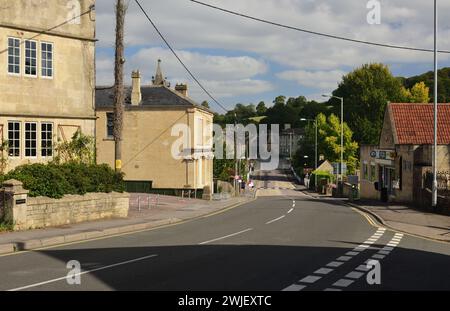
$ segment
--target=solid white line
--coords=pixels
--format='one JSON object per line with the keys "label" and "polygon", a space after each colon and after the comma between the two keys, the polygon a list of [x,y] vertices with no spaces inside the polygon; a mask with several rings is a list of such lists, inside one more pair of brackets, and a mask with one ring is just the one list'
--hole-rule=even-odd
{"label": "solid white line", "polygon": [[207,244],[213,242],[214,242],[225,239],[231,237],[237,236],[237,235],[245,233],[249,231],[253,230],[253,228],[251,228],[235,233],[225,236],[221,237],[211,240],[200,243],[198,244],[201,245]]}
{"label": "solid white line", "polygon": [[286,217],[285,215],[284,215],[280,217],[270,221],[266,223],[266,225],[271,224],[280,220]]}
{"label": "solid white line", "polygon": [[289,214],[292,213],[292,212],[294,209],[295,208],[291,208],[287,213]]}
{"label": "solid white line", "polygon": [[[102,267],[90,270],[84,271],[70,276],[72,277],[76,277],[94,272],[112,268],[119,266],[141,261],[155,257],[159,256],[155,254],[151,255],[134,259]],[[21,287],[8,290],[9,291],[20,291],[26,289],[37,287],[51,283],[53,283],[67,279],[67,275],[63,277],[54,279],[42,282],[29,285]]]}

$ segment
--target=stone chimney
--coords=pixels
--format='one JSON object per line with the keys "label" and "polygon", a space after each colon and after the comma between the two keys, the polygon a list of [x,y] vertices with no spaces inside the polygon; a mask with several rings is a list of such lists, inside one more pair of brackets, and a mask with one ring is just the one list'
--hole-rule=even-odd
{"label": "stone chimney", "polygon": [[179,92],[182,95],[186,97],[188,96],[188,88],[187,84],[177,84],[175,87],[175,91]]}
{"label": "stone chimney", "polygon": [[142,100],[141,85],[141,76],[139,70],[137,71],[133,71],[132,74],[132,86],[131,103],[134,107],[140,104]]}

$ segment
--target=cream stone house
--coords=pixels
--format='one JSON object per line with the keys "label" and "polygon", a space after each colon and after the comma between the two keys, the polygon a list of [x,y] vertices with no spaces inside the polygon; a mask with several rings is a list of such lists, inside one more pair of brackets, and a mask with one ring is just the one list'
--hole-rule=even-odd
{"label": "cream stone house", "polygon": [[94,105],[95,87],[95,0],[81,0],[71,1],[63,0],[47,1],[13,0],[0,0],[0,139],[9,141],[8,170],[25,163],[45,162],[54,156],[54,148],[58,140],[68,140],[78,129],[87,135],[95,136],[95,109]]}
{"label": "cream stone house", "polygon": [[[157,72],[151,84],[141,86],[141,76],[139,71],[132,72],[132,87],[126,87],[126,99],[123,124],[122,161],[122,170],[125,174],[125,179],[128,184],[137,183],[152,183],[153,189],[173,190],[178,195],[184,190],[202,190],[208,185],[211,190],[213,181],[212,127],[213,119],[213,113],[204,107],[196,104],[187,95],[187,85],[180,84],[171,89],[169,84],[164,77],[158,60]],[[96,93],[96,109],[98,118],[96,127],[97,159],[98,163],[107,163],[113,168],[114,164],[113,113],[114,91],[112,87],[98,87]],[[189,129],[190,135],[186,135],[186,143],[179,148],[173,146],[181,139],[178,128],[184,128]]]}

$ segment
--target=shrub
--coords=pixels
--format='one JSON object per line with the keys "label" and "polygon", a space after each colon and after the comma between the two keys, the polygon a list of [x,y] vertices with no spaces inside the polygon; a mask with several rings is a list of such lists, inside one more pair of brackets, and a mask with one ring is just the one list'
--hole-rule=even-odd
{"label": "shrub", "polygon": [[318,184],[321,179],[326,179],[328,183],[334,182],[335,176],[325,171],[314,171],[311,176],[310,183],[310,188],[314,188],[315,182],[316,177],[318,181]]}
{"label": "shrub", "polygon": [[53,163],[47,164],[34,164],[21,166],[1,177],[2,181],[10,179],[15,179],[23,182],[24,188],[30,191],[29,195],[32,197],[43,196],[54,198],[61,198],[65,195],[70,194],[77,194],[82,195],[91,192],[124,192],[123,174],[117,173],[107,165],[87,165],[79,163],[69,162],[71,163],[57,164]]}

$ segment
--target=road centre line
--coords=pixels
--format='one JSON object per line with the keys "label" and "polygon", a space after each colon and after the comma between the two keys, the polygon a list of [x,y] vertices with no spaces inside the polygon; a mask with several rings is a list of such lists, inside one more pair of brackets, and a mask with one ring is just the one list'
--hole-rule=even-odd
{"label": "road centre line", "polygon": [[271,224],[280,220],[286,217],[286,215],[284,215],[282,216],[277,218],[270,221],[266,223],[266,225]]}
{"label": "road centre line", "polygon": [[240,232],[235,233],[221,237],[207,241],[199,243],[199,245],[203,245],[207,244],[221,240],[232,237],[245,233],[249,231],[253,230],[253,228],[248,228],[248,229],[240,231]]}
{"label": "road centre line", "polygon": [[[156,257],[158,256],[157,254],[153,254],[153,255],[146,256],[118,263],[105,266],[90,270],[85,271],[71,275],[71,277],[76,277],[87,274],[103,270],[109,269],[128,264],[137,262]],[[48,284],[53,283],[67,279],[67,275],[63,277],[57,278],[46,281],[41,282],[21,287],[8,290],[9,291],[19,291],[23,290],[37,287]]]}

